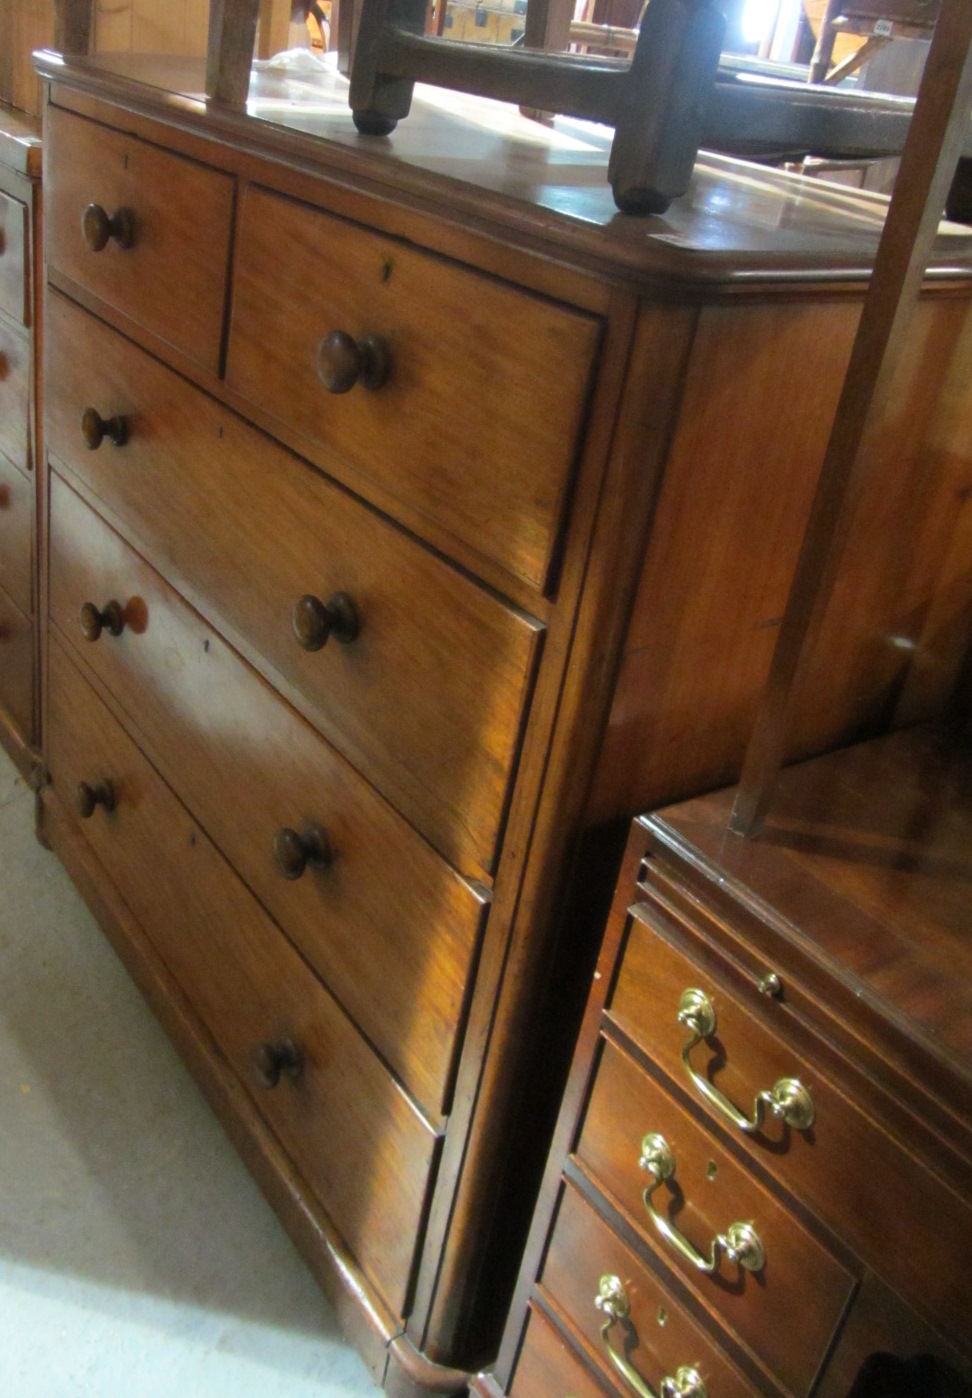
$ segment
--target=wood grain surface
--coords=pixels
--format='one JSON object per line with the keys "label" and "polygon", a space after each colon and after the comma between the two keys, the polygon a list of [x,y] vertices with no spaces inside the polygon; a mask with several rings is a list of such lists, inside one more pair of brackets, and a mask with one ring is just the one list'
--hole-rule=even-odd
{"label": "wood grain surface", "polygon": [[0,703],[24,743],[32,743],[34,734],[34,622],[20,610],[4,592],[0,589]]}
{"label": "wood grain surface", "polygon": [[0,190],[0,311],[23,323],[30,321],[28,299],[30,287],[27,256],[28,240],[28,209],[24,203]]}
{"label": "wood grain surface", "polygon": [[28,419],[30,372],[30,343],[27,334],[0,317],[0,450],[17,466],[26,472],[30,465]]}
{"label": "wood grain surface", "polygon": [[34,612],[34,484],[0,454],[0,585],[23,612],[30,614]]}

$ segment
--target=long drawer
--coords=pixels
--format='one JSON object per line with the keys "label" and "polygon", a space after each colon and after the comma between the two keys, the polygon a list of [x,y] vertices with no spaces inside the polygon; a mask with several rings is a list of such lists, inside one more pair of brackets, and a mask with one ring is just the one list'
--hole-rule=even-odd
{"label": "long drawer", "polygon": [[[135,553],[54,474],[51,487],[51,616],[127,713],[167,779],[389,1063],[431,1112],[444,1112],[464,1000],[485,910],[484,897],[456,873]],[[114,597],[123,607],[126,628],[116,637],[105,628],[94,644],[84,638],[78,619],[83,602],[94,599],[99,608]],[[297,877],[310,831],[326,848],[326,862],[309,857]]]}
{"label": "long drawer", "polygon": [[[65,276],[215,374],[220,367],[235,182],[229,175],[163,151],[153,145],[51,106],[45,123],[45,211],[47,268],[52,278]],[[101,225],[86,211],[100,209]]]}
{"label": "long drawer", "polygon": [[[734,1366],[716,1342],[703,1331],[655,1274],[611,1231],[597,1213],[570,1184],[563,1185],[553,1232],[540,1279],[540,1290],[567,1319],[579,1342],[610,1372],[617,1365],[611,1354],[620,1355],[655,1392],[680,1391],[673,1385],[690,1370],[702,1381],[709,1398],[754,1398],[758,1390]],[[615,1323],[605,1328],[614,1308]],[[663,1386],[667,1377],[672,1387]]]}
{"label": "long drawer", "polygon": [[74,809],[82,782],[99,796],[110,782],[115,808],[96,803],[80,825],[100,862],[241,1079],[365,1270],[396,1312],[403,1314],[417,1241],[421,1236],[428,1183],[437,1152],[437,1137],[366,1045],[343,1013],[282,936],[55,642],[50,654],[49,757],[55,792]]}
{"label": "long drawer", "polygon": [[0,454],[0,585],[24,613],[33,611],[33,483]]}
{"label": "long drawer", "polygon": [[16,466],[25,471],[29,469],[28,405],[29,401],[30,343],[26,333],[16,328],[0,316],[0,449]]}
{"label": "long drawer", "polygon": [[[558,538],[600,333],[598,320],[264,190],[251,186],[243,199],[234,269],[233,308],[227,365],[227,384],[285,425],[350,461],[357,470],[467,544],[538,587],[545,583]],[[344,332],[344,355],[355,369],[355,342],[374,336],[388,354],[388,380],[370,389],[361,378],[349,391],[332,392],[325,385],[332,359],[344,362],[329,336]]]}
{"label": "long drawer", "polygon": [[[159,569],[257,662],[270,668],[275,685],[453,862],[471,871],[491,869],[539,648],[541,627],[465,577],[342,490],[62,297],[49,297],[48,343],[59,372],[50,379],[47,400],[48,450],[82,479]],[[304,650],[295,637],[291,611],[305,594],[324,601],[342,592],[351,598],[361,627],[357,639],[345,645],[332,636],[319,651]],[[96,451],[86,448],[79,424],[88,406],[105,418],[125,417],[129,436],[122,447],[104,439]]]}
{"label": "long drawer", "polygon": [[568,1342],[558,1333],[553,1324],[535,1309],[530,1309],[523,1346],[518,1358],[511,1391],[513,1398],[557,1398],[568,1394],[573,1398],[603,1398],[605,1390],[589,1374]]}
{"label": "long drawer", "polygon": [[[715,1120],[735,1134],[762,1166],[852,1245],[862,1258],[931,1312],[950,1317],[958,1335],[970,1319],[966,1298],[957,1294],[951,1279],[966,1272],[972,1260],[972,1200],[960,1197],[849,1097],[847,1088],[829,1078],[787,1040],[788,1005],[751,988],[748,1001],[731,992],[722,980],[677,947],[678,919],[654,902],[642,901],[632,908],[624,960],[608,1010],[612,1019]],[[698,1041],[687,1055],[691,1070],[744,1115],[751,1117],[758,1094],[795,1081],[807,1092],[815,1114],[810,1130],[789,1129],[767,1109],[762,1130],[743,1134],[693,1081],[681,1053],[694,1038],[693,1029],[677,1019],[683,996],[690,990],[705,996],[716,1021],[708,1040]],[[923,1253],[912,1247],[916,1229],[936,1239],[935,1248]]]}
{"label": "long drawer", "polygon": [[26,260],[28,217],[27,206],[21,201],[0,190],[0,310],[24,324],[28,322],[28,301],[30,284]]}
{"label": "long drawer", "polygon": [[34,629],[32,620],[17,607],[4,591],[0,588],[0,706],[12,721],[25,742],[31,742],[33,735],[34,661]]}
{"label": "long drawer", "polygon": [[[713,1309],[793,1394],[808,1394],[854,1291],[854,1278],[781,1202],[759,1183],[623,1051],[605,1039],[576,1155],[592,1179],[626,1211],[646,1242],[696,1289],[702,1302]],[[646,1164],[650,1152],[660,1155],[664,1145],[670,1153],[671,1172],[659,1164],[660,1182],[647,1199],[644,1192],[656,1177]],[[751,1256],[755,1270],[733,1261],[725,1245],[720,1255],[711,1249],[714,1239],[721,1237]],[[678,1244],[683,1243],[701,1259],[719,1258],[710,1276],[698,1269]],[[679,1238],[665,1237],[653,1214]],[[801,1308],[806,1295],[815,1297],[812,1309]],[[756,1232],[757,1248],[752,1248],[748,1230]],[[791,1325],[794,1314],[802,1315],[799,1327]]]}

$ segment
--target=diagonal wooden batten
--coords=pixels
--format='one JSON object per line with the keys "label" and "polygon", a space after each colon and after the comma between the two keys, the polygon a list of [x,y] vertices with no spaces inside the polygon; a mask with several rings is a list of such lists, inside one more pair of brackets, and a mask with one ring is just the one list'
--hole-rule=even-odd
{"label": "diagonal wooden batten", "polygon": [[945,0],[936,26],[906,145],[810,514],[764,692],[761,699],[729,825],[733,832],[749,836],[758,833],[775,788],[784,759],[792,688],[811,625],[827,600],[844,540],[844,507],[860,468],[860,447],[870,419],[888,386],[915,307],[961,147],[972,102],[972,7],[967,0]]}

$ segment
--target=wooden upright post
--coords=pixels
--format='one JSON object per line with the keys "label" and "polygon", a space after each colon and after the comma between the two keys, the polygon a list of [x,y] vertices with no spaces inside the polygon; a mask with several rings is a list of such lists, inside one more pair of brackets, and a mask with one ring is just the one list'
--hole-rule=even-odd
{"label": "wooden upright post", "polygon": [[901,164],[795,573],[730,821],[730,830],[750,836],[758,831],[775,788],[785,754],[790,696],[811,623],[827,599],[843,542],[841,525],[845,502],[854,485],[861,444],[872,409],[887,386],[915,305],[957,164],[972,105],[972,4],[967,0],[943,0]]}
{"label": "wooden upright post", "polygon": [[238,107],[244,107],[247,99],[261,0],[210,0],[206,74],[206,94],[212,100]]}
{"label": "wooden upright post", "polygon": [[92,35],[92,20],[93,0],[55,0],[54,48],[64,55],[86,55],[89,51]]}

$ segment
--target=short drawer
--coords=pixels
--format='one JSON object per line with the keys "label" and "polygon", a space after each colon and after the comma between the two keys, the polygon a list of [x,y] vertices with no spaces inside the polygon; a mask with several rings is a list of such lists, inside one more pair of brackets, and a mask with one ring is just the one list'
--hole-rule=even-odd
{"label": "short drawer", "polygon": [[15,605],[4,591],[0,588],[0,706],[26,743],[31,743],[33,736],[34,660],[34,626],[32,620]]}
{"label": "short drawer", "polygon": [[28,416],[30,373],[30,343],[26,333],[0,318],[0,449],[16,466],[25,471],[30,469]]}
{"label": "short drawer", "polygon": [[[268,192],[250,187],[243,202],[234,273],[234,295],[227,368],[227,384],[288,428],[295,429],[324,453],[337,453],[362,474],[460,540],[535,586],[544,585],[555,550],[600,333],[596,319]],[[361,381],[345,393],[326,389],[329,334],[341,331],[353,341],[375,336],[388,355],[388,381],[371,390]]]}
{"label": "short drawer", "polygon": [[[485,913],[484,896],[458,875],[112,530],[53,474],[51,493],[51,612],[53,620],[122,706],[165,777],[389,1063],[431,1112],[445,1112],[465,993]],[[99,608],[114,597],[122,605],[126,628],[116,637],[106,628],[94,643],[84,638],[78,609],[91,598]],[[300,866],[313,844],[312,831],[327,859]]]}
{"label": "short drawer", "polygon": [[[647,899],[632,909],[623,961],[607,1013],[704,1111],[742,1142],[775,1178],[830,1225],[866,1262],[933,1315],[950,1316],[957,1332],[967,1326],[967,1307],[949,1279],[966,1271],[972,1258],[972,1200],[960,1197],[853,1101],[853,1089],[831,1079],[788,1042],[789,1004],[759,993],[754,981],[747,996],[730,992],[722,979],[701,967],[671,939],[677,934],[674,916]],[[767,1107],[761,1129],[743,1134],[721,1107],[701,1092],[689,1069],[750,1121],[760,1092],[784,1102],[797,1083],[812,1105],[814,1122],[808,1131],[788,1126]],[[708,1038],[698,1041],[691,1025],[679,1022],[679,1009],[688,991],[705,998],[716,1023]],[[935,1237],[935,1249],[915,1247],[916,1238]]]}
{"label": "short drawer", "polygon": [[32,559],[33,555],[34,484],[0,455],[0,585],[23,612],[33,613]]}
{"label": "short drawer", "polygon": [[26,250],[28,246],[28,210],[25,203],[0,190],[0,310],[23,324],[29,323],[29,300],[30,286]]}
{"label": "short drawer", "polygon": [[517,1362],[511,1390],[512,1398],[574,1398],[604,1398],[605,1389],[593,1379],[570,1345],[542,1313],[532,1307],[528,1314],[525,1337]]}
{"label": "short drawer", "polygon": [[688,1316],[684,1304],[667,1289],[659,1278],[618,1238],[584,1198],[568,1183],[563,1185],[553,1233],[540,1280],[542,1295],[549,1297],[608,1373],[618,1372],[611,1353],[620,1355],[655,1393],[670,1392],[663,1385],[665,1379],[686,1381],[693,1370],[710,1398],[754,1398],[758,1391],[738,1370],[718,1344]]}
{"label": "short drawer", "polygon": [[[45,131],[45,211],[48,272],[52,279],[68,279],[215,374],[220,366],[235,180],[229,176],[182,157],[169,154],[136,138],[51,106]],[[91,218],[83,230],[82,217],[94,205],[111,221],[112,232],[94,228]]]}
{"label": "short drawer", "polygon": [[[627,1055],[605,1039],[576,1157],[589,1175],[627,1213],[646,1242],[672,1267],[795,1395],[808,1393],[854,1290],[854,1278],[800,1222]],[[685,1258],[677,1243],[663,1236],[649,1208],[702,1258],[709,1260],[714,1238],[723,1237],[753,1251],[749,1230],[756,1233],[764,1262],[752,1271],[722,1254],[713,1275],[707,1275]],[[645,1137],[660,1137],[670,1152],[671,1172],[646,1201],[642,1196],[654,1175],[640,1163],[648,1148]]]}
{"label": "short drawer", "polygon": [[[384,519],[71,303],[51,295],[47,328],[51,372],[47,400],[47,440],[51,455],[67,465],[109,509],[149,559],[262,669],[301,712],[452,861],[470,872],[491,869],[539,649],[541,626],[468,579]],[[324,601],[343,593],[351,599],[361,629],[348,645],[332,636],[319,651],[304,650],[295,637],[292,615],[296,601],[308,594]],[[88,406],[105,418],[124,416],[129,438],[120,448],[106,437],[97,451],[86,448],[79,425]]]}
{"label": "short drawer", "polygon": [[[99,796],[110,782],[114,809],[96,803],[80,825],[98,859],[226,1056],[367,1273],[397,1313],[403,1313],[437,1142],[435,1135],[337,1006],[55,643],[50,654],[49,757],[54,790],[74,810],[81,782]],[[277,1084],[269,1087],[260,1074],[282,1066]]]}

